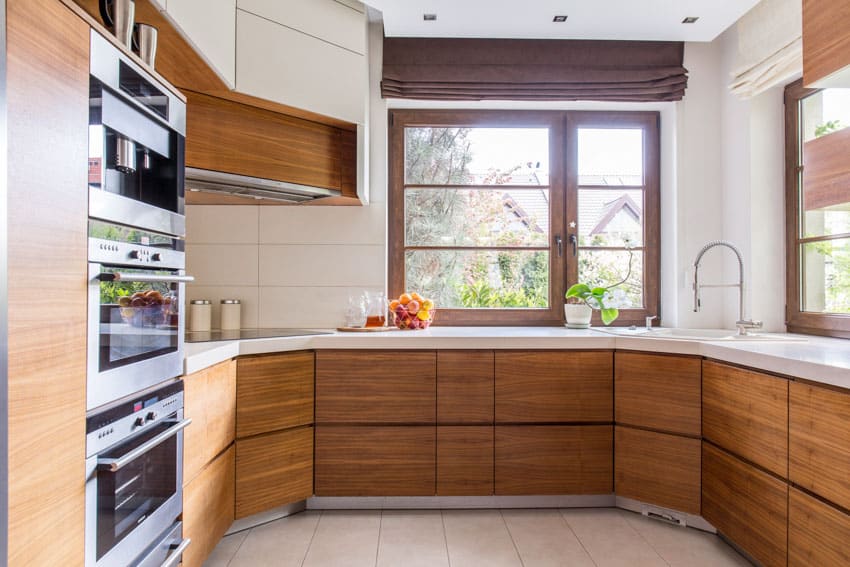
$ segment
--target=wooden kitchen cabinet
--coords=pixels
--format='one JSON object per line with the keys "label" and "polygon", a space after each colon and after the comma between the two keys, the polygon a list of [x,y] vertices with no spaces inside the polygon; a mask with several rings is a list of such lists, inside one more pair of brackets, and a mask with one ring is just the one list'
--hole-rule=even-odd
{"label": "wooden kitchen cabinet", "polygon": [[209,464],[183,487],[183,538],[189,538],[193,541],[182,556],[183,567],[200,567],[230,527],[234,520],[235,492],[235,447],[231,446]]}
{"label": "wooden kitchen cabinet", "polygon": [[435,472],[436,426],[368,426],[316,425],[315,477],[315,492],[317,496],[431,496],[435,494]]}
{"label": "wooden kitchen cabinet", "polygon": [[850,30],[850,4],[845,0],[803,0],[802,6],[803,14],[803,64],[804,86],[809,87],[850,87]]}
{"label": "wooden kitchen cabinet", "polygon": [[850,509],[850,392],[831,389],[793,381],[790,385],[789,424],[789,480],[798,485],[846,509]]}
{"label": "wooden kitchen cabinet", "polygon": [[591,426],[559,426],[529,425],[507,426],[496,425],[495,430],[495,495],[506,495],[609,494],[613,492],[613,427],[609,425]]}
{"label": "wooden kitchen cabinet", "polygon": [[240,438],[313,423],[314,401],[314,353],[310,351],[243,357],[239,358],[237,366],[236,411],[236,435]]}
{"label": "wooden kitchen cabinet", "polygon": [[792,487],[789,494],[788,559],[788,567],[831,566],[850,565],[850,516],[797,489]]}
{"label": "wooden kitchen cabinet", "polygon": [[700,515],[701,441],[697,439],[621,426],[617,425],[615,429],[615,491],[617,495],[696,515]]}
{"label": "wooden kitchen cabinet", "polygon": [[707,442],[703,442],[702,465],[702,514],[705,519],[765,567],[785,567],[787,558],[788,528],[788,484],[744,462]]}
{"label": "wooden kitchen cabinet", "polygon": [[441,426],[437,426],[436,494],[440,496],[485,496],[492,495],[494,491],[494,428],[490,426]]}
{"label": "wooden kitchen cabinet", "polygon": [[441,424],[492,424],[494,419],[494,352],[489,350],[466,351],[462,350],[442,350],[437,352],[437,421]]}
{"label": "wooden kitchen cabinet", "polygon": [[260,512],[308,498],[313,495],[313,426],[305,426],[236,440],[235,518],[239,519]]}
{"label": "wooden kitchen cabinet", "polygon": [[495,419],[498,424],[523,423],[613,422],[613,351],[496,351],[495,356]]}
{"label": "wooden kitchen cabinet", "polygon": [[702,422],[703,437],[732,453],[750,461],[784,478],[788,478],[788,380],[711,361],[703,361]]}
{"label": "wooden kitchen cabinet", "polygon": [[624,424],[697,437],[701,436],[701,359],[697,357],[626,352],[617,352],[615,356],[615,421],[619,424]]}
{"label": "wooden kitchen cabinet", "polygon": [[435,351],[360,351],[329,350],[316,352],[316,422],[320,424],[364,424],[379,425],[402,424],[434,424],[436,420],[436,365],[437,356]]}
{"label": "wooden kitchen cabinet", "polygon": [[184,485],[196,477],[199,472],[218,455],[234,442],[235,436],[236,414],[236,360],[229,360],[184,377],[184,417],[193,419],[191,425],[184,430],[183,473]]}

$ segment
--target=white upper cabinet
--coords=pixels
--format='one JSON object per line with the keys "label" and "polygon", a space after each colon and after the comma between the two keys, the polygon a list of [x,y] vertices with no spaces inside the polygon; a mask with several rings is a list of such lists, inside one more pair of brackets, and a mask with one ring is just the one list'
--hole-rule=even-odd
{"label": "white upper cabinet", "polygon": [[165,9],[164,13],[194,46],[196,50],[227,84],[232,88],[236,82],[236,0],[159,0]]}

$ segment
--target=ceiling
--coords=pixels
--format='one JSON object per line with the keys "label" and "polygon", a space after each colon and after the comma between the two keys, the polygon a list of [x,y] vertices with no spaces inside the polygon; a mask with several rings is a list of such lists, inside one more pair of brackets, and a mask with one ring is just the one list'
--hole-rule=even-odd
{"label": "ceiling", "polygon": [[[698,41],[712,41],[760,0],[364,0],[367,4],[383,12],[385,35],[403,37],[462,37],[584,39]],[[696,23],[683,25],[682,20],[690,16],[700,17]],[[553,23],[555,15],[568,15],[565,23]],[[437,15],[437,21],[423,21],[425,13]]]}

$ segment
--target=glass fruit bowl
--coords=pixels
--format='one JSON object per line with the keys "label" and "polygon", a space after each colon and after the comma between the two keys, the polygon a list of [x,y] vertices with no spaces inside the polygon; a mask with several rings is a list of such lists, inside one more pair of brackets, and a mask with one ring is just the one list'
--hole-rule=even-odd
{"label": "glass fruit bowl", "polygon": [[432,309],[428,311],[423,310],[413,314],[401,309],[398,308],[390,313],[392,323],[398,328],[402,330],[419,330],[428,329],[433,321],[434,316],[436,309]]}

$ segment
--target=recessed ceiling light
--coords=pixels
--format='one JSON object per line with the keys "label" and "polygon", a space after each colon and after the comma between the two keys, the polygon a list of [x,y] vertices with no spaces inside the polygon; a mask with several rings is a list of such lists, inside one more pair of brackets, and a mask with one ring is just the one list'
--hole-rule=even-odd
{"label": "recessed ceiling light", "polygon": [[423,14],[423,20],[426,21],[436,21],[437,19],[437,14],[429,13],[425,13],[427,14]]}
{"label": "recessed ceiling light", "polygon": [[560,23],[566,22],[568,17],[567,15],[557,15],[553,17],[553,22]]}
{"label": "recessed ceiling light", "polygon": [[684,24],[692,24],[697,22],[699,18],[700,17],[685,17],[682,22]]}

